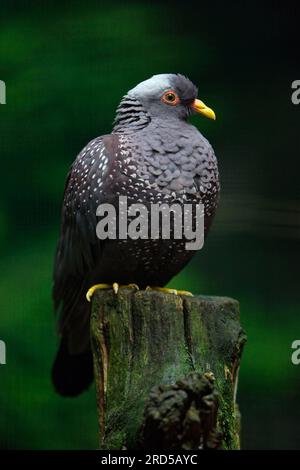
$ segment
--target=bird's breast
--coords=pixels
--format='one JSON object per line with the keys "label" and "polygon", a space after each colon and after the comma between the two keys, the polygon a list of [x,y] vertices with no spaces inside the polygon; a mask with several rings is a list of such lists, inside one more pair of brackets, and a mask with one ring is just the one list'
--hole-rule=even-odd
{"label": "bird's breast", "polygon": [[200,202],[204,204],[206,213],[211,214],[216,208],[219,190],[219,180],[217,160],[210,144],[198,131],[190,130],[183,132],[163,128],[155,132],[144,131],[135,136],[120,138],[120,148],[119,169],[122,176],[122,194],[130,195],[139,202],[167,202],[171,200],[176,200],[183,203],[188,201],[195,204]]}

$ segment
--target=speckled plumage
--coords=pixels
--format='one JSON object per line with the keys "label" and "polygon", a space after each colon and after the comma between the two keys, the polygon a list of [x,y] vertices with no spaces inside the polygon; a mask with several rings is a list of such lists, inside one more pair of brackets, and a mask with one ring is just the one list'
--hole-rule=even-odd
{"label": "speckled plumage", "polygon": [[[208,230],[215,212],[218,200],[219,186],[217,162],[212,147],[197,129],[186,121],[191,111],[188,105],[197,97],[197,89],[189,80],[180,75],[160,75],[139,85],[125,95],[118,107],[112,134],[94,139],[81,151],[71,168],[66,185],[62,213],[62,228],[55,261],[53,296],[56,310],[60,312],[60,330],[63,337],[63,350],[71,354],[87,354],[89,347],[89,307],[85,299],[85,293],[90,286],[96,283],[111,283],[116,282],[120,284],[137,283],[142,289],[148,285],[164,285],[185,266],[195,252],[184,249],[184,240],[99,240],[96,235],[96,210],[99,204],[110,202],[117,207],[119,196],[128,196],[128,204],[140,202],[148,206],[152,203],[203,203],[205,210],[205,235]],[[176,111],[155,102],[153,97],[169,88],[175,89],[182,100]],[[73,394],[64,391],[58,382],[58,356],[54,370],[54,382],[58,391],[64,394]]]}

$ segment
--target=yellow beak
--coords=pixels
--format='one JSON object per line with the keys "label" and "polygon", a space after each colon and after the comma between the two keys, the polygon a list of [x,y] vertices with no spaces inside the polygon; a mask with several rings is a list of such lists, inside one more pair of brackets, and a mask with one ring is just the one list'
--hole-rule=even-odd
{"label": "yellow beak", "polygon": [[213,110],[205,105],[201,100],[197,99],[195,99],[192,104],[191,106],[196,112],[201,114],[211,119],[216,120],[216,116]]}

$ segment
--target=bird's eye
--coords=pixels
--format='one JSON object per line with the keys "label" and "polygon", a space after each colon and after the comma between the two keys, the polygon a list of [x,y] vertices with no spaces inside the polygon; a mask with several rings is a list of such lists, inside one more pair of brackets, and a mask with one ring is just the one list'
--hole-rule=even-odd
{"label": "bird's eye", "polygon": [[165,97],[165,99],[169,102],[174,102],[176,99],[176,97],[174,93],[167,93]]}
{"label": "bird's eye", "polygon": [[162,101],[166,103],[166,104],[175,105],[179,103],[179,99],[176,93],[172,91],[168,91],[166,92],[165,92],[162,98]]}

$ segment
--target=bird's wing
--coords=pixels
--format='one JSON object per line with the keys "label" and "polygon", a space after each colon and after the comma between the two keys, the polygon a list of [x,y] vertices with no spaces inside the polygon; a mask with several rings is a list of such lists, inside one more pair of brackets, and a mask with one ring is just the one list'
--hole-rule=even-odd
{"label": "bird's wing", "polygon": [[88,274],[94,269],[101,256],[101,251],[105,242],[99,240],[96,235],[96,209],[103,201],[105,189],[108,183],[106,178],[110,168],[113,164],[115,156],[116,136],[112,135],[99,137],[90,142],[80,153],[73,164],[68,175],[65,187],[62,212],[61,234],[57,248],[54,267],[54,274],[53,297],[55,309],[59,316],[59,330],[63,335],[81,331],[80,322],[88,323],[88,315],[89,311],[85,296],[86,283]]}

